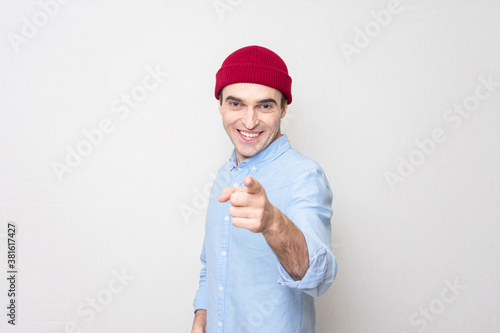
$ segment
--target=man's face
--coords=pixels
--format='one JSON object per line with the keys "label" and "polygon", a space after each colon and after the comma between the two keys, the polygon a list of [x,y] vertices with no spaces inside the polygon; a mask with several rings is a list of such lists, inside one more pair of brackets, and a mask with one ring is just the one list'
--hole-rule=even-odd
{"label": "man's face", "polygon": [[234,146],[236,151],[238,162],[254,155],[263,150],[272,142],[281,136],[280,129],[280,120],[285,116],[287,107],[285,104],[282,110],[280,104],[282,95],[280,91],[263,85],[247,83],[236,83],[223,88],[221,97],[223,103],[218,107],[223,121],[223,126]]}

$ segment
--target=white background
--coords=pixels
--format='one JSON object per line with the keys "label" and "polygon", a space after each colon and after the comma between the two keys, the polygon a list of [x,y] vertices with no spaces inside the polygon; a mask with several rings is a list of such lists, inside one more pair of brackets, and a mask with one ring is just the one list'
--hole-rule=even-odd
{"label": "white background", "polygon": [[[72,1],[52,7],[51,16],[45,14],[38,1],[0,1],[0,305],[0,332],[190,332],[193,316],[192,301],[197,288],[207,191],[219,166],[229,158],[232,147],[222,127],[214,94],[215,74],[225,57],[242,46],[257,44],[273,49],[286,61],[293,80],[293,102],[282,126],[294,148],[322,164],[334,192],[333,249],[339,264],[339,274],[329,291],[317,300],[317,332],[500,332],[500,88],[497,84],[465,117],[447,110],[474,100],[476,92],[487,93],[479,78],[500,82],[500,3],[493,0],[404,0],[382,27],[371,12],[387,11],[390,1],[265,1],[261,0],[181,1]],[[17,224],[17,326],[7,325],[7,221]],[[126,115],[112,111],[123,95],[138,92],[149,68],[169,73]],[[78,146],[89,154],[58,178],[53,165],[65,164],[66,154]],[[83,132],[93,130],[106,118],[113,129],[90,147]],[[434,128],[442,131],[441,142],[427,145],[427,155],[414,143],[431,139]],[[406,170],[400,163],[411,158],[418,165]],[[363,42],[359,31],[367,28],[372,36]],[[344,53],[347,44],[357,47],[357,53]],[[387,182],[389,173],[403,181]],[[97,312],[87,303],[97,298]],[[124,273],[127,277],[123,283],[115,279]],[[34,32],[25,26],[36,23]],[[460,286],[453,292],[448,285]]]}

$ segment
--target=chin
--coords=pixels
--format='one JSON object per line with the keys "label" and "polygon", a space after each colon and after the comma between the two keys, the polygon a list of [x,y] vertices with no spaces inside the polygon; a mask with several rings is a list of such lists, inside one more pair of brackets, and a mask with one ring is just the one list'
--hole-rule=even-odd
{"label": "chin", "polygon": [[246,159],[247,158],[249,158],[257,154],[259,152],[257,151],[241,151],[240,149],[239,154]]}

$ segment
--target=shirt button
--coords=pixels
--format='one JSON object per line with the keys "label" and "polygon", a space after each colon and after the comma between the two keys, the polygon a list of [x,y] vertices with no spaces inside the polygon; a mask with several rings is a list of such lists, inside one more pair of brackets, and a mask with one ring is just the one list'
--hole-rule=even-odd
{"label": "shirt button", "polygon": [[224,287],[223,289],[223,286],[220,286],[219,289],[219,291],[223,291]]}
{"label": "shirt button", "polygon": [[255,166],[254,166],[252,166],[252,170],[254,170],[255,172],[256,168]]}
{"label": "shirt button", "polygon": [[229,216],[226,215],[224,218],[225,221],[228,221],[229,220]]}
{"label": "shirt button", "polygon": [[234,187],[238,187],[238,183],[234,183],[233,186]]}
{"label": "shirt button", "polygon": [[220,327],[222,327],[223,323],[221,322],[219,322],[218,325]]}
{"label": "shirt button", "polygon": [[226,251],[222,251],[221,254],[222,256],[226,256],[227,254],[227,252]]}

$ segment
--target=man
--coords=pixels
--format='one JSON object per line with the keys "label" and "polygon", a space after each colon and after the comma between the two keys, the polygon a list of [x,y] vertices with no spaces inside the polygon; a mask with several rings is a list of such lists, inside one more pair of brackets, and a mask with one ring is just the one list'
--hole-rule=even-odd
{"label": "man", "polygon": [[270,50],[259,46],[248,46],[234,52],[226,58],[216,76],[215,96],[219,101],[219,111],[222,117],[223,126],[234,146],[234,151],[229,161],[220,168],[211,190],[206,220],[205,237],[201,255],[202,265],[199,287],[194,300],[195,317],[192,332],[227,333],[254,332],[264,333],[315,332],[315,317],[314,298],[324,293],[333,281],[337,271],[337,264],[330,247],[330,226],[332,193],[323,171],[318,164],[292,149],[286,135],[281,134],[280,121],[286,114],[288,104],[292,103],[291,80],[286,65],[280,57]]}

